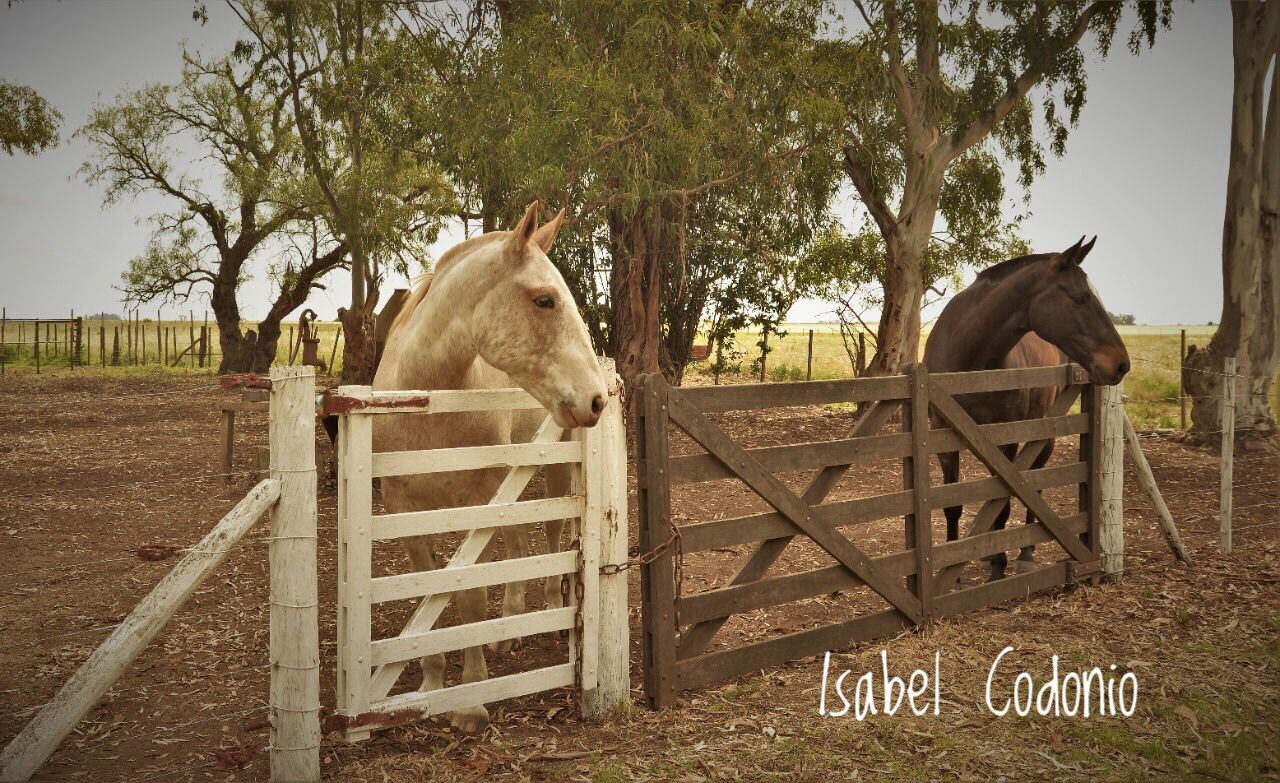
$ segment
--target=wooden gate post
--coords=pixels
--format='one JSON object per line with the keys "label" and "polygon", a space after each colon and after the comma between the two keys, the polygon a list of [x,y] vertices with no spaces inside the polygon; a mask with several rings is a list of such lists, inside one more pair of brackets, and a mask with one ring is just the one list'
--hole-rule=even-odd
{"label": "wooden gate post", "polygon": [[[598,525],[599,565],[622,566],[628,558],[626,444],[621,381],[617,378],[612,360],[602,360],[602,368],[611,389],[609,402],[596,426],[587,430],[583,465],[588,499],[587,522]],[[590,720],[602,719],[628,703],[630,686],[628,590],[627,571],[599,575],[598,650],[596,687],[582,694],[584,717]]]}
{"label": "wooden gate post", "polygon": [[1119,385],[1100,387],[1100,395],[1102,429],[1101,480],[1101,497],[1099,526],[1101,542],[1101,564],[1103,576],[1109,579],[1118,579],[1123,572],[1124,532],[1123,528],[1124,452],[1124,428],[1125,410],[1123,404],[1123,381]]}
{"label": "wooden gate post", "polygon": [[666,546],[653,561],[641,566],[641,578],[644,626],[642,642],[646,699],[652,709],[674,706],[678,690],[676,654],[675,580],[672,556],[675,542],[667,543],[674,530],[670,515],[667,474],[667,432],[668,418],[666,381],[659,373],[639,376],[637,386],[639,415],[637,433],[639,504],[639,551],[644,555]]}
{"label": "wooden gate post", "polygon": [[904,458],[904,488],[912,492],[912,512],[907,516],[905,529],[906,545],[912,548],[915,554],[916,574],[907,580],[907,588],[920,599],[922,620],[927,623],[933,616],[934,573],[932,566],[932,515],[929,498],[930,475],[928,441],[930,428],[929,409],[929,375],[927,367],[922,363],[914,363],[905,369],[911,383],[911,392],[908,415],[903,418],[904,428],[911,437],[911,456]]}
{"label": "wooden gate post", "polygon": [[270,566],[270,717],[271,731],[270,766],[271,781],[307,782],[320,781],[320,730],[317,553],[317,510],[314,429],[315,387],[313,367],[276,367],[271,370],[270,434],[271,476],[280,487],[280,498],[271,511]]}

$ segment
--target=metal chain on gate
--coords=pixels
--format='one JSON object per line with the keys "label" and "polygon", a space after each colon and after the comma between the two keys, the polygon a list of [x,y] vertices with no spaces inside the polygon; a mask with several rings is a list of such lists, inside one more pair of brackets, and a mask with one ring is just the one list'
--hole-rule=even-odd
{"label": "metal chain on gate", "polygon": [[658,559],[665,551],[674,546],[679,554],[682,550],[678,528],[671,523],[671,534],[663,543],[640,556],[638,545],[628,548],[628,560],[620,564],[609,563],[600,566],[599,571],[601,575],[615,575],[634,567],[647,565]]}
{"label": "metal chain on gate", "polygon": [[[570,545],[569,549],[577,553],[573,583],[574,620],[573,624],[574,646],[573,664],[574,668],[573,678],[576,704],[580,718],[582,714],[584,692],[582,670],[584,634],[585,627],[583,615],[583,606],[585,598],[585,586],[584,573],[585,561],[579,536],[575,536]],[[560,585],[562,605],[568,606],[570,601],[570,576],[566,574],[561,577]]]}

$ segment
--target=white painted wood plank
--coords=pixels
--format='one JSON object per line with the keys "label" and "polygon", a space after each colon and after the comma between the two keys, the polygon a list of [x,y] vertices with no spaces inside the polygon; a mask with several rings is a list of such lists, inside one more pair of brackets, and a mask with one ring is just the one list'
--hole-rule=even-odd
{"label": "white painted wood plank", "polygon": [[27,781],[76,725],[93,707],[130,664],[160,632],[179,607],[185,603],[209,574],[226,559],[234,546],[279,497],[280,485],[272,480],[265,480],[254,487],[137,605],[0,754],[0,781]]}
{"label": "white painted wood plank", "polygon": [[493,468],[506,468],[576,462],[581,460],[581,444],[574,441],[553,443],[526,443],[463,447],[414,451],[386,452],[375,454],[373,461],[373,476],[380,477]]}
{"label": "white painted wood plank", "polygon": [[374,578],[370,583],[371,604],[453,592],[569,573],[577,568],[576,554],[572,552],[562,552],[500,561]]}
{"label": "white painted wood plank", "polygon": [[[341,607],[340,620],[344,623],[343,644],[339,650],[339,666],[345,670],[344,690],[339,693],[339,711],[344,715],[355,716],[368,711],[372,699],[370,685],[371,604],[369,598],[371,593],[372,449],[372,418],[359,412],[343,415],[346,425],[344,459],[339,465],[344,477],[345,490],[339,526],[339,547],[345,556],[343,580],[339,585]],[[357,741],[368,736],[368,730],[356,729],[347,733],[348,740]]]}
{"label": "white painted wood plank", "polygon": [[463,684],[426,692],[414,691],[394,696],[377,703],[376,712],[390,712],[402,710],[420,710],[424,717],[443,713],[470,706],[527,695],[550,689],[571,686],[573,682],[573,664],[560,664],[550,667]]}
{"label": "white painted wood plank", "polygon": [[543,522],[555,519],[566,519],[582,516],[586,499],[578,495],[558,498],[540,499],[508,503],[378,515],[373,516],[373,536],[375,540],[386,540],[410,536],[465,531],[486,527],[496,527]]}
{"label": "white painted wood plank", "polygon": [[454,651],[504,640],[563,630],[573,627],[574,611],[572,607],[562,607],[493,619],[377,641],[372,644],[373,661],[375,665],[412,660],[429,655]]}
{"label": "white painted wood plank", "polygon": [[[473,530],[450,559],[444,570],[477,563],[499,528],[489,527]],[[435,595],[422,601],[403,630],[401,634],[423,632],[431,628],[452,599],[452,593]],[[491,504],[510,503],[516,501],[538,469],[533,466],[523,466],[510,471],[491,500]],[[391,690],[406,665],[401,662],[378,667],[373,676],[372,691],[375,699],[382,699]],[[538,443],[555,443],[561,438],[563,431],[549,415],[543,422],[532,441]]]}

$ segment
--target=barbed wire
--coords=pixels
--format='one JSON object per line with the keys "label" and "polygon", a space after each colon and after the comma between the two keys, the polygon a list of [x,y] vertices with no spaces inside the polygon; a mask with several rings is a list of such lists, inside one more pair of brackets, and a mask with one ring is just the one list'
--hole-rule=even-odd
{"label": "barbed wire", "polygon": [[224,479],[237,476],[258,475],[263,472],[246,468],[245,470],[189,475],[165,479],[143,481],[101,486],[86,486],[51,488],[19,493],[5,493],[4,497],[15,498],[58,495],[76,493],[88,491],[94,492],[103,490],[124,489],[218,479]]}
{"label": "barbed wire", "polygon": [[180,395],[223,389],[220,385],[215,383],[159,392],[154,392],[106,396],[99,396],[32,405],[24,405],[17,411],[0,411],[0,414],[8,413],[10,415],[24,411],[29,411],[88,404],[92,403],[96,406],[101,404],[128,400]]}

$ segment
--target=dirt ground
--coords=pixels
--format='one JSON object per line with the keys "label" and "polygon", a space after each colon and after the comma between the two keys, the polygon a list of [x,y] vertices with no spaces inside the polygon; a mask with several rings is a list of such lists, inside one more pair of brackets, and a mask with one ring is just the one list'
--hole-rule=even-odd
{"label": "dirt ground", "polygon": [[[941,714],[878,716],[865,721],[817,714],[823,660],[812,657],[683,697],[677,708],[656,714],[638,706],[601,724],[578,723],[568,692],[554,692],[492,706],[492,726],[481,736],[459,736],[441,718],[386,731],[355,747],[326,739],[322,761],[331,780],[944,780],[1280,780],[1280,458],[1269,452],[1236,455],[1235,552],[1229,559],[1217,554],[1217,457],[1164,436],[1148,435],[1142,442],[1197,564],[1190,569],[1174,562],[1158,533],[1155,517],[1131,474],[1126,480],[1126,577],[1116,584],[1060,590],[936,623],[925,630],[833,652],[832,670],[879,671],[879,652],[886,649],[893,674],[941,668]],[[265,443],[265,416],[240,416],[237,474],[228,485],[216,474],[217,401],[234,398],[207,376],[113,377],[84,373],[0,378],[0,541],[0,741],[8,741],[175,561],[140,559],[139,546],[181,547],[195,543],[250,487],[248,451]],[[37,780],[266,780],[267,594],[265,526],[239,547],[38,774]],[[993,717],[982,698],[989,667],[1005,645],[1015,649],[1000,663],[1005,682],[1023,668],[1042,683],[1056,653],[1063,671],[1097,667],[1135,674],[1140,687],[1132,717]],[[884,606],[863,590],[737,616],[718,636],[719,645],[789,633]],[[850,428],[852,413],[826,408],[737,414],[722,424],[747,446],[838,438]],[[333,705],[335,492],[321,486],[322,703]],[[728,481],[677,490],[674,508],[679,521],[737,515],[765,507],[742,484]],[[748,551],[740,547],[686,557],[684,589],[687,594],[722,584]],[[832,499],[876,494],[900,488],[900,466],[887,461],[856,472],[841,483]],[[540,636],[515,656],[489,661],[493,674],[553,662],[564,642]],[[858,527],[856,540],[875,555],[902,548],[901,520]],[[633,697],[641,704],[638,583],[632,572]],[[796,546],[783,561],[786,569],[819,567],[832,561],[813,547]],[[375,619],[379,634],[391,634],[410,606],[394,605]],[[378,568],[402,568],[399,552],[387,551]],[[1060,507],[1074,500],[1064,489],[1046,493]],[[974,564],[965,579],[975,585],[985,576]],[[1074,459],[1061,447],[1054,462]]]}

